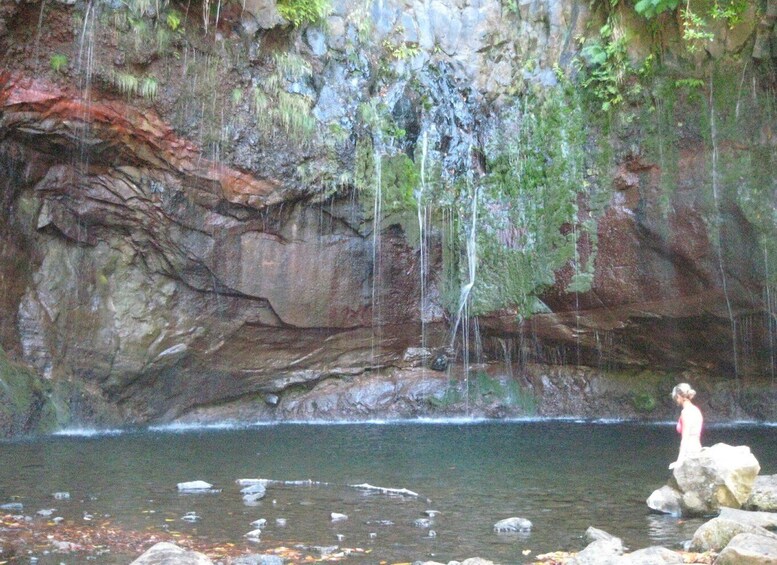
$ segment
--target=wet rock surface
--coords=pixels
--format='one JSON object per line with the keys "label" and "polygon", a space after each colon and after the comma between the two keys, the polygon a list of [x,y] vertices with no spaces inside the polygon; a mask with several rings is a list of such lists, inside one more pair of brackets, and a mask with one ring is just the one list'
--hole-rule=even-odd
{"label": "wet rock surface", "polygon": [[[58,396],[78,420],[138,422],[237,416],[328,418],[433,414],[444,394],[436,379],[416,370],[417,386],[408,385],[404,352],[421,344],[421,324],[434,350],[449,346],[441,233],[430,233],[426,308],[420,307],[421,259],[410,222],[392,217],[376,227],[352,179],[360,114],[378,92],[395,125],[405,132],[398,149],[414,157],[428,141],[446,181],[485,171],[487,138],[498,128],[501,110],[514,94],[558,84],[554,66],[569,67],[578,47],[568,39],[584,33],[593,16],[582,4],[564,1],[519,3],[513,12],[491,0],[480,3],[382,3],[369,13],[375,36],[364,46],[349,2],[336,4],[326,33],[312,28],[289,38],[311,69],[284,84],[290,94],[304,98],[319,126],[349,139],[339,144],[316,138],[302,143],[286,135],[260,133],[248,99],[218,100],[224,113],[235,114],[225,143],[215,153],[206,138],[227,136],[188,105],[206,94],[164,68],[166,54],[125,47],[98,30],[92,39],[107,59],[94,67],[95,79],[86,98],[76,67],[82,34],[72,32],[71,7],[58,4],[47,11],[37,34],[38,13],[31,3],[0,2],[0,39],[7,48],[0,78],[0,163],[4,198],[0,342],[10,356],[32,368],[39,379],[80,383],[81,404],[63,392]],[[699,189],[709,184],[708,149],[696,131],[678,132],[682,153],[673,194],[661,194],[662,166],[636,147],[621,152],[611,178],[596,179],[608,202],[596,227],[597,252],[591,290],[569,293],[572,269],[555,272],[541,298],[547,309],[527,321],[509,309],[479,316],[482,352],[493,371],[507,355],[564,373],[563,378],[535,378],[522,362],[519,374],[503,371],[538,398],[541,415],[622,416],[623,398],[609,397],[585,367],[690,371],[697,375],[767,374],[773,313],[763,300],[768,272],[753,221],[728,192],[711,206]],[[225,12],[217,35],[245,55],[219,75],[217,92],[250,90],[270,74],[263,48],[285,24],[273,6],[254,1],[243,13]],[[129,100],[116,91],[114,66],[160,76],[158,98]],[[717,397],[729,414],[760,419],[775,418],[776,393],[765,386],[749,399]],[[770,151],[767,133],[759,138],[719,144],[721,161]],[[42,420],[40,403],[12,409],[25,417],[0,422],[5,434],[26,433]],[[459,378],[455,355],[433,356],[426,368]],[[40,52],[71,55],[64,70],[40,69]],[[212,53],[199,36],[173,46],[206,60]],[[524,411],[485,402],[481,412],[496,417]],[[721,222],[717,236],[708,226]]]}

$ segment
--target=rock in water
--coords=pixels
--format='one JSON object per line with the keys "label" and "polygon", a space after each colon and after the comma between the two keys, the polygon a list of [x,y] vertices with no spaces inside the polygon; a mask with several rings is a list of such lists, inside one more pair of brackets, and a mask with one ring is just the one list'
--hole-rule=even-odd
{"label": "rock in water", "polygon": [[711,447],[702,449],[700,453],[684,460],[674,468],[673,477],[669,485],[655,491],[648,499],[648,504],[653,510],[678,515],[677,505],[679,501],[679,514],[686,516],[715,515],[723,507],[740,508],[748,501],[761,466],[746,445],[735,447],[720,443]]}
{"label": "rock in water", "polygon": [[218,489],[213,489],[213,485],[204,481],[200,480],[184,482],[177,484],[177,488],[179,492],[186,493],[205,493],[218,492]]}
{"label": "rock in water", "polygon": [[518,517],[513,517],[501,520],[493,525],[493,530],[500,533],[515,532],[526,532],[530,531],[533,525],[532,522],[524,518]]}
{"label": "rock in water", "polygon": [[201,553],[185,550],[171,543],[161,542],[153,546],[129,565],[213,565],[213,563],[208,557]]}

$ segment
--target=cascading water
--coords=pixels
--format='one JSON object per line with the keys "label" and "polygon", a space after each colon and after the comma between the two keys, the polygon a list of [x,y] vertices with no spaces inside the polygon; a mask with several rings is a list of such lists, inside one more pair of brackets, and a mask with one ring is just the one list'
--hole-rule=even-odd
{"label": "cascading water", "polygon": [[718,168],[719,158],[719,152],[717,134],[716,117],[714,103],[714,79],[711,72],[709,81],[710,89],[709,99],[710,117],[710,131],[712,146],[712,167],[711,176],[714,207],[715,246],[721,278],[721,282],[731,326],[731,336],[733,356],[734,376],[738,381],[739,373],[739,367],[737,335],[737,321],[733,311],[728,289],[728,284],[722,249],[721,226],[722,221],[719,197],[719,172]]}
{"label": "cascading water", "polygon": [[419,229],[419,258],[420,296],[419,309],[421,328],[420,342],[421,352],[421,366],[425,368],[428,362],[427,356],[426,315],[427,308],[428,244],[429,205],[426,201],[426,162],[428,151],[428,135],[425,131],[422,136],[421,151],[420,184],[415,194],[417,205],[417,214]]}
{"label": "cascading water", "polygon": [[376,357],[380,352],[380,344],[382,336],[382,302],[380,294],[382,277],[381,248],[382,243],[381,238],[382,198],[382,159],[380,151],[376,146],[373,152],[373,159],[375,171],[374,188],[373,216],[372,251],[372,282],[371,297],[372,313],[371,336],[371,362],[373,367],[378,365]]}
{"label": "cascading water", "polygon": [[469,227],[465,243],[466,247],[467,271],[468,277],[460,292],[455,320],[450,336],[450,348],[454,348],[456,338],[460,325],[462,330],[461,335],[463,368],[465,379],[465,406],[467,414],[469,413],[470,358],[470,320],[471,292],[475,284],[477,269],[477,231],[479,187],[468,182],[471,209]]}
{"label": "cascading water", "polygon": [[775,378],[777,370],[777,360],[775,351],[777,335],[777,293],[773,292],[772,284],[769,279],[770,268],[769,267],[769,255],[768,250],[765,246],[763,249],[766,278],[764,289],[764,301],[766,308],[767,324],[769,347],[770,375],[773,382]]}

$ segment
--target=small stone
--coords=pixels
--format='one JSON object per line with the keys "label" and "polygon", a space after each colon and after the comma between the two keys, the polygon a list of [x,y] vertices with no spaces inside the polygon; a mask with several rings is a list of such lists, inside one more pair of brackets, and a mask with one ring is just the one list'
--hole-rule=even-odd
{"label": "small stone", "polygon": [[330,515],[332,523],[333,522],[344,521],[348,519],[348,516],[344,514],[333,512]]}

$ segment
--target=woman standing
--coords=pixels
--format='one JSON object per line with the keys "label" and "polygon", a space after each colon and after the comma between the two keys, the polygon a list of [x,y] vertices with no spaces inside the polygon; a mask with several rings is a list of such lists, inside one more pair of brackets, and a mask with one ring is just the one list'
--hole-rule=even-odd
{"label": "woman standing", "polygon": [[700,442],[703,422],[703,417],[701,412],[697,406],[693,404],[692,399],[696,396],[696,392],[688,383],[679,383],[672,391],[672,398],[683,409],[677,424],[677,431],[681,436],[681,441],[679,453],[677,460],[668,467],[673,469],[689,456],[699,453],[702,447]]}

